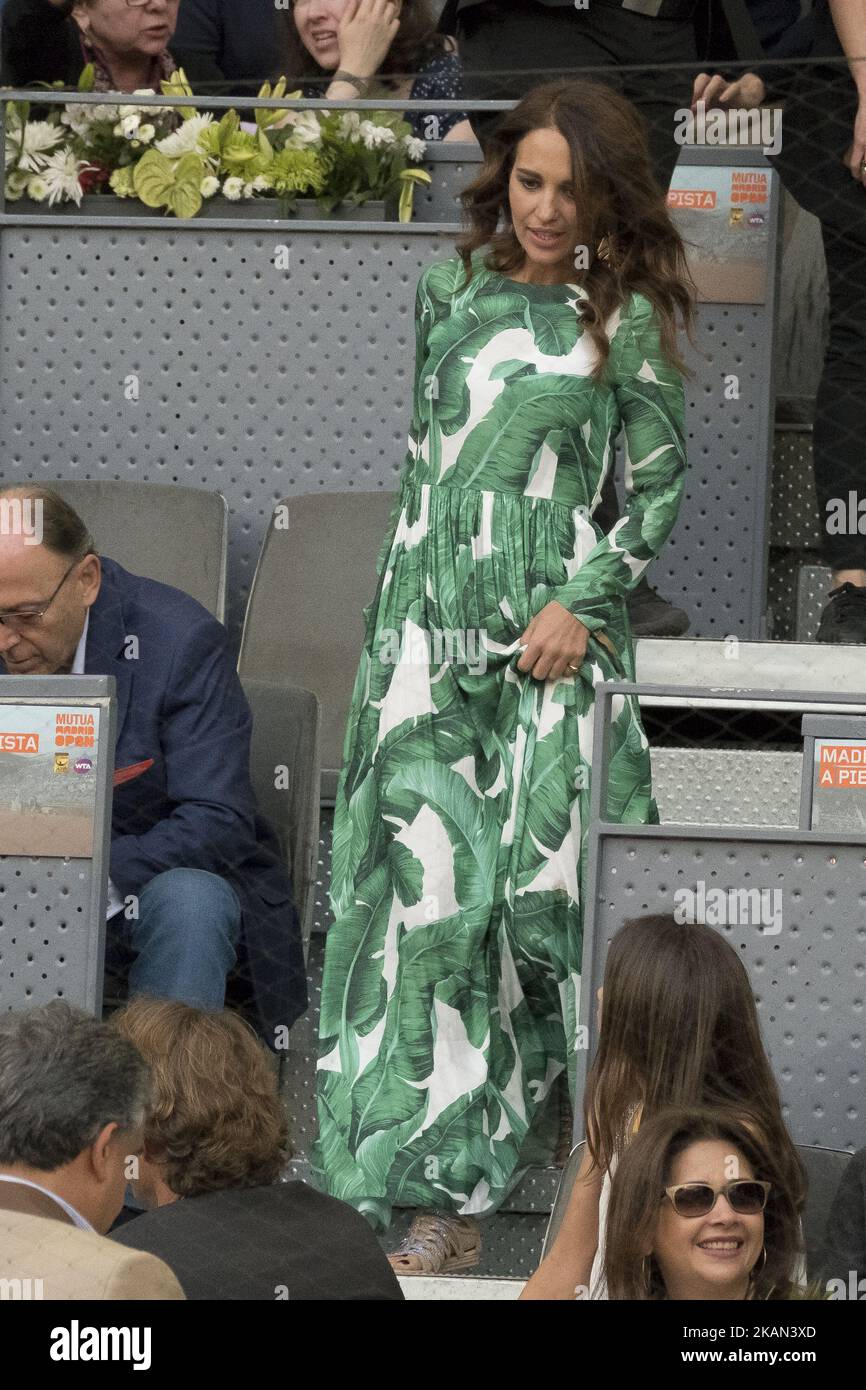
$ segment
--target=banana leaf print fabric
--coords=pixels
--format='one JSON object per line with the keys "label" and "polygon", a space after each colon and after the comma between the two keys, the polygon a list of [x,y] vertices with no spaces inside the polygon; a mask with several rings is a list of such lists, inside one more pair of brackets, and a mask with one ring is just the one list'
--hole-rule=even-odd
{"label": "banana leaf print fabric", "polygon": [[[327,938],[320,1022],[319,1135],[312,1159],[318,1180],[384,1231],[394,1204],[480,1215],[493,1211],[520,1176],[520,1149],[555,1081],[565,1071],[574,1082],[595,686],[603,680],[635,678],[625,598],[671,531],[681,499],[685,461],[682,378],[661,356],[655,310],[636,293],[608,321],[611,355],[604,383],[590,380],[595,351],[579,320],[581,286],[520,284],[487,269],[477,251],[468,288],[459,256],[430,265],[420,277],[415,304],[416,352],[411,432],[399,493],[382,551],[347,726],[334,824],[331,902],[335,919]],[[635,701],[619,698],[614,706],[608,813],[614,821],[656,823],[648,748]],[[586,657],[577,675],[540,683],[518,671],[519,639],[532,616],[555,598],[591,630]],[[592,519],[623,426],[627,502],[622,519],[604,536]]]}

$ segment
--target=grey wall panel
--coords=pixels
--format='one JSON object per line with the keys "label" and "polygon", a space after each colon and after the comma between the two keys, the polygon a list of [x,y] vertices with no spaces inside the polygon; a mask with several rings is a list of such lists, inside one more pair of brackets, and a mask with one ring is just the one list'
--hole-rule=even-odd
{"label": "grey wall panel", "polygon": [[[219,489],[230,506],[229,622],[237,631],[268,518],[276,499],[317,489],[395,488],[406,447],[414,351],[413,300],[418,275],[429,262],[453,254],[453,239],[415,226],[354,233],[346,224],[324,232],[279,225],[258,230],[208,228],[204,223],[156,230],[87,224],[44,227],[5,223],[0,241],[0,408],[5,478],[125,478]],[[651,577],[692,612],[694,635],[758,635],[762,587],[761,492],[766,483],[768,336],[767,308],[705,305],[699,310],[698,339],[708,359],[689,357],[698,375],[688,388],[689,477],[682,515]],[[722,374],[740,374],[740,400],[723,400]],[[288,247],[288,269],[275,265],[280,246]]]}
{"label": "grey wall panel", "polygon": [[[583,957],[592,963],[582,991],[585,1000],[593,1000],[602,979],[607,944],[624,919],[647,912],[672,912],[677,888],[695,889],[698,881],[725,890],[755,887],[781,891],[781,931],[774,936],[751,924],[717,927],[741,957],[751,977],[764,1038],[782,1091],[788,1124],[796,1142],[842,1148],[861,1147],[866,1139],[866,1080],[862,1051],[866,1030],[866,859],[862,845],[777,838],[744,837],[733,831],[723,839],[680,837],[672,826],[659,834],[633,835],[604,832],[600,837],[597,894],[589,907],[587,931],[593,938]],[[586,1007],[592,1045],[594,1026]]]}

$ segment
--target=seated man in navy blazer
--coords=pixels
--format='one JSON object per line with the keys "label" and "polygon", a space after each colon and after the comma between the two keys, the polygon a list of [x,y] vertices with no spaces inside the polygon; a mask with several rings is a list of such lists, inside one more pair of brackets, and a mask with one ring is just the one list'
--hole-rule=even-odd
{"label": "seated man in navy blazer", "polygon": [[222,625],[195,600],[173,587],[130,574],[114,561],[98,555],[84,521],[57,494],[35,485],[0,489],[4,520],[20,515],[21,524],[0,526],[0,657],[10,675],[101,674],[115,677],[117,709],[116,770],[145,764],[138,776],[117,786],[113,797],[108,947],[122,946],[133,957],[129,972],[129,993],[176,999],[210,1010],[223,1007],[229,973],[240,991],[238,1001],[252,1007],[263,1039],[274,1047],[278,1029],[289,1028],[308,1004],[303,952],[290,881],[274,833],[258,813],[249,773],[251,718]]}

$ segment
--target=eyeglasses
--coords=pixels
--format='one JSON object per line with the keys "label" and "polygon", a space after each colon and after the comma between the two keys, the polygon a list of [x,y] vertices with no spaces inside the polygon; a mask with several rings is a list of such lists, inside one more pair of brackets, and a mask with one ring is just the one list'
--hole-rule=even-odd
{"label": "eyeglasses", "polygon": [[84,557],[80,557],[71,564],[48,600],[40,606],[29,606],[7,612],[0,611],[0,622],[15,630],[21,630],[30,626],[36,626],[42,619],[72,571]]}
{"label": "eyeglasses", "polygon": [[741,1179],[731,1181],[716,1189],[706,1183],[687,1183],[670,1186],[664,1189],[663,1195],[668,1197],[678,1215],[685,1218],[697,1218],[709,1214],[715,1206],[719,1195],[723,1192],[733,1212],[742,1215],[754,1215],[763,1211],[772,1185],[765,1181]]}

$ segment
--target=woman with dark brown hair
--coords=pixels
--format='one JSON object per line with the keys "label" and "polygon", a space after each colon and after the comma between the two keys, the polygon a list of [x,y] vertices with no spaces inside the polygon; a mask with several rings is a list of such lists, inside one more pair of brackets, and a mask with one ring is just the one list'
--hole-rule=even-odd
{"label": "woman with dark brown hair", "polygon": [[798,1193],[789,1189],[790,1173],[755,1115],[732,1109],[668,1109],[646,1121],[622,1155],[612,1182],[607,1223],[605,1269],[610,1300],[745,1300],[787,1299],[794,1295],[803,1249]]}
{"label": "woman with dark brown hair", "polygon": [[[455,39],[439,32],[430,0],[294,0],[290,12],[282,12],[282,56],[280,70],[289,76],[290,85],[299,79],[307,79],[301,87],[304,97],[345,99],[381,96],[387,99],[458,100],[462,95],[462,73]],[[405,113],[414,137],[428,141],[476,141],[465,113],[459,111],[415,112]],[[333,74],[327,83],[321,80],[327,71]]]}
{"label": "woman with dark brown hair", "polygon": [[[426,267],[417,288],[415,373],[409,446],[372,602],[348,722],[335,814],[331,900],[335,919],[327,938],[320,1024],[319,1138],[313,1159],[321,1181],[385,1230],[395,1204],[423,1209],[392,1261],[400,1274],[467,1268],[479,1259],[478,1216],[494,1212],[518,1179],[522,1144],[559,1077],[567,1072],[573,1093],[595,688],[599,681],[635,678],[626,597],[673,527],[681,497],[685,464],[683,368],[675,346],[676,320],[692,312],[682,245],[652,173],[644,130],[631,104],[605,85],[571,80],[543,84],[500,119],[478,177],[461,195],[468,225],[454,256]],[[617,698],[606,816],[623,822],[657,821],[648,748],[635,698]],[[621,427],[625,430],[627,501],[624,514],[606,534],[593,518]]]}
{"label": "woman with dark brown hair", "polygon": [[279,1181],[291,1151],[286,1116],[267,1051],[243,1019],[232,1011],[206,1012],[181,1002],[138,997],[111,1018],[113,1027],[133,1044],[150,1067],[153,1085],[153,1103],[144,1127],[144,1144],[131,1177],[133,1192],[148,1211],[110,1233],[118,1242],[142,1251],[162,1251],[190,1300],[400,1299],[403,1295],[368,1225],[351,1208],[299,1181]]}
{"label": "woman with dark brown hair", "polygon": [[608,1297],[604,1277],[606,1216],[612,1177],[624,1153],[647,1121],[668,1106],[734,1106],[757,1116],[771,1146],[780,1182],[798,1212],[805,1197],[805,1172],[783,1121],[778,1087],[764,1049],[750,980],[741,959],[719,933],[702,924],[679,924],[673,917],[658,915],[627,921],[611,940],[600,995],[599,1043],[587,1080],[583,1103],[586,1150],[560,1230],[548,1256],[528,1284],[521,1297],[574,1299],[576,1287],[588,1288],[591,1299]]}

